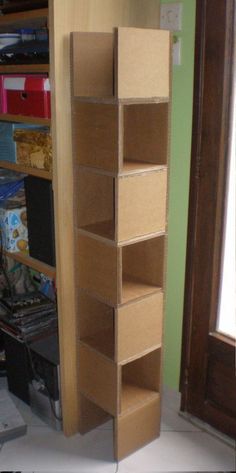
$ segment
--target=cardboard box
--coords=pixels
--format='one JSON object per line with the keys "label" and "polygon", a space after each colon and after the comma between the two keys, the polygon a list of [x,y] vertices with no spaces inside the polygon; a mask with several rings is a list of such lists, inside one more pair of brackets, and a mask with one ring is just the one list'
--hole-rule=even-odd
{"label": "cardboard box", "polygon": [[21,78],[19,79],[26,78],[33,78],[37,77],[38,78],[42,78],[46,79],[48,75],[44,74],[37,74],[37,76],[30,74],[24,74],[26,75],[18,74],[1,74],[0,77],[0,113],[7,113],[7,96],[6,89],[4,86],[6,79],[14,79]]}
{"label": "cardboard box", "polygon": [[13,114],[45,118],[51,118],[50,91],[50,84],[49,79],[39,76],[30,76],[24,75],[17,77],[7,77],[3,79],[3,86],[6,96],[6,113]]}
{"label": "cardboard box", "polygon": [[16,162],[16,143],[13,138],[14,133],[17,128],[23,131],[29,130],[33,131],[34,130],[47,130],[47,128],[34,125],[25,124],[13,123],[0,122],[0,159],[4,161]]}
{"label": "cardboard box", "polygon": [[27,130],[16,128],[13,136],[16,143],[17,162],[22,165],[42,169],[49,171],[53,170],[52,169],[52,142],[51,135],[46,131]]}

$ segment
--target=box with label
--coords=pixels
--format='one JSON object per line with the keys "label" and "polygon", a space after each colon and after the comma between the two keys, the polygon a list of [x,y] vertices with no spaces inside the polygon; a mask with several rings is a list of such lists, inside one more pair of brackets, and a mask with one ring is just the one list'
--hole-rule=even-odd
{"label": "box with label", "polygon": [[0,160],[14,162],[18,159],[16,158],[17,150],[16,152],[17,145],[13,138],[14,133],[16,130],[25,131],[27,130],[32,131],[44,131],[48,131],[48,127],[42,127],[34,125],[25,124],[13,123],[0,122]]}
{"label": "box with label", "polygon": [[7,102],[7,90],[5,86],[6,80],[11,79],[15,80],[18,79],[28,78],[33,78],[37,77],[37,79],[46,79],[48,75],[44,74],[39,74],[35,75],[29,74],[1,74],[0,77],[0,113],[8,113]]}
{"label": "box with label", "polygon": [[5,202],[3,206],[0,207],[0,227],[2,234],[2,241],[3,247],[6,251],[11,252],[15,252],[24,251],[28,250],[28,238],[27,219],[26,206],[22,204],[25,200],[23,191],[20,191],[18,195],[12,198]]}
{"label": "box with label", "polygon": [[25,76],[13,77],[5,77],[3,80],[3,89],[6,95],[6,113],[44,118],[51,118],[50,91],[50,84],[49,79],[41,76],[31,76],[23,75]]}
{"label": "box with label", "polygon": [[50,133],[46,130],[42,130],[22,129],[16,128],[14,132],[14,139],[16,146],[17,162],[22,165],[42,169],[49,171],[53,170],[52,169],[52,141]]}

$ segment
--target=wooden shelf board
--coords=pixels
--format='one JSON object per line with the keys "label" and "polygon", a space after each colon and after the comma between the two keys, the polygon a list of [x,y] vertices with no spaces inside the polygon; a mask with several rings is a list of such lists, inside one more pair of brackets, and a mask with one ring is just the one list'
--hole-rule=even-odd
{"label": "wooden shelf board", "polygon": [[56,271],[55,267],[53,267],[47,264],[36,259],[31,257],[26,253],[21,252],[13,253],[4,250],[4,254],[9,257],[27,266],[52,278],[54,278],[56,273]]}
{"label": "wooden shelf board", "polygon": [[52,172],[48,172],[48,171],[35,168],[32,168],[15,163],[11,162],[5,161],[0,160],[0,168],[8,169],[11,170],[22,173],[31,175],[45,179],[50,180],[52,180]]}
{"label": "wooden shelf board", "polygon": [[161,171],[162,169],[166,169],[166,165],[162,165],[144,162],[140,161],[128,160],[124,160],[123,167],[123,168],[120,174],[123,175],[138,173],[141,173],[149,171]]}
{"label": "wooden shelf board", "polygon": [[103,238],[110,240],[114,240],[114,236],[115,232],[114,223],[113,221],[104,221],[102,222],[98,222],[94,224],[87,225],[79,228],[79,230],[81,230],[87,233],[88,234],[96,235]]}
{"label": "wooden shelf board", "polygon": [[104,330],[99,332],[88,337],[82,338],[81,341],[82,342],[110,359],[114,360],[114,333],[112,329],[106,329]]}
{"label": "wooden shelf board", "polygon": [[160,292],[163,288],[137,280],[133,279],[126,275],[123,275],[122,288],[122,304],[123,304],[131,300],[139,298],[156,292]]}
{"label": "wooden shelf board", "polygon": [[48,8],[40,8],[42,9],[38,9],[18,12],[12,13],[7,13],[1,16],[0,17],[0,31],[2,31],[6,28],[18,26],[30,24],[31,28],[36,27],[41,24],[42,24],[42,20],[47,20],[48,16]]}
{"label": "wooden shelf board", "polygon": [[38,125],[50,126],[51,122],[51,120],[47,118],[43,118],[27,116],[10,114],[5,113],[7,114],[0,114],[0,121],[12,122],[21,123],[26,123]]}
{"label": "wooden shelf board", "polygon": [[161,395],[155,391],[129,383],[123,381],[122,385],[121,398],[121,416],[127,411],[132,410],[136,408],[140,405],[150,401],[152,399],[157,398]]}
{"label": "wooden shelf board", "polygon": [[26,73],[49,73],[49,64],[6,64],[4,65],[0,65],[0,73],[2,74],[19,73],[17,74]]}

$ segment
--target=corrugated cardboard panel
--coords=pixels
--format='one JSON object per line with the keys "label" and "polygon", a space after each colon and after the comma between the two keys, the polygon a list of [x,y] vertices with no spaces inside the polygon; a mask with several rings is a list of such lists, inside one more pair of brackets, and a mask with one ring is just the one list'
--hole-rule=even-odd
{"label": "corrugated cardboard panel", "polygon": [[160,432],[160,400],[158,394],[156,398],[144,404],[137,409],[123,415],[118,416],[115,420],[114,443],[114,454],[116,459],[120,460],[144,445],[158,437]]}
{"label": "corrugated cardboard panel", "polygon": [[118,106],[105,104],[81,103],[75,101],[74,105],[73,120],[73,133],[74,155],[76,161],[80,164],[110,171],[118,171]]}
{"label": "corrugated cardboard panel", "polygon": [[114,37],[112,33],[97,33],[77,32],[72,34],[72,53],[73,75],[73,92],[74,96],[95,97],[113,96],[113,48]]}
{"label": "corrugated cardboard panel", "polygon": [[79,315],[79,336],[82,341],[99,351],[106,356],[114,359],[114,322],[113,309],[105,304],[98,301],[94,298],[88,295],[83,291],[79,291],[78,299]]}
{"label": "corrugated cardboard panel", "polygon": [[111,417],[110,415],[99,407],[84,396],[80,393],[79,398],[80,413],[79,424],[79,433],[84,434],[98,426],[108,421]]}
{"label": "corrugated cardboard panel", "polygon": [[81,392],[93,402],[112,415],[116,415],[118,408],[118,368],[116,364],[104,357],[94,350],[84,345],[80,341],[79,348],[79,384]]}
{"label": "corrugated cardboard panel", "polygon": [[169,103],[160,103],[158,104],[142,104],[128,105],[124,106],[124,160],[130,160],[163,165],[167,165],[168,135],[168,117]]}
{"label": "corrugated cardboard panel", "polygon": [[118,294],[117,286],[118,287],[117,275],[118,269],[118,249],[112,246],[107,245],[88,237],[82,235],[78,235],[77,240],[77,279],[79,287],[87,290],[96,296],[100,296],[103,300],[111,303],[115,305],[117,304]]}
{"label": "corrugated cardboard panel", "polygon": [[[126,384],[140,387],[152,391],[159,391],[160,383],[160,363],[161,349],[159,348],[141,357],[122,366],[122,386]],[[121,407],[123,411],[125,407],[125,398],[124,401],[124,407]]]}
{"label": "corrugated cardboard panel", "polygon": [[113,192],[114,182],[113,178],[105,175],[93,173],[85,171],[80,168],[78,172],[78,195],[77,199],[78,217],[78,225],[80,229],[93,224],[96,231],[96,224],[102,222],[112,222],[114,215],[114,209]]}
{"label": "corrugated cardboard panel", "polygon": [[163,284],[163,273],[164,251],[164,245],[165,237],[161,236],[149,240],[136,243],[122,248],[122,281],[123,285],[122,290],[122,301],[125,302],[133,298],[142,296],[161,288]]}
{"label": "corrugated cardboard panel", "polygon": [[139,301],[122,306],[116,310],[116,330],[117,334],[116,361],[122,362],[140,354],[162,343],[162,328],[163,306],[163,293],[159,293],[147,297]]}
{"label": "corrugated cardboard panel", "polygon": [[122,99],[132,98],[141,98],[168,97],[170,92],[169,68],[170,35],[169,31],[144,29],[126,28],[118,28],[118,43],[117,86],[117,96]]}
{"label": "corrugated cardboard panel", "polygon": [[166,201],[167,179],[167,172],[164,168],[162,171],[120,178],[118,182],[119,187],[118,194],[118,207],[119,211],[118,230],[118,241],[128,240],[137,237],[157,232],[161,232],[165,231],[166,223]]}

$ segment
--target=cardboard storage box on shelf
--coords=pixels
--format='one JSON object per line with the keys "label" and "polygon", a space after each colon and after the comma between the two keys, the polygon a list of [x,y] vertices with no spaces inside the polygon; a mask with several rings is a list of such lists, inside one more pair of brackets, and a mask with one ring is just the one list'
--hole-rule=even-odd
{"label": "cardboard storage box on shelf", "polygon": [[27,220],[27,216],[25,202],[25,195],[24,190],[20,190],[15,196],[10,198],[4,202],[0,208],[0,228],[2,232],[2,239],[3,247],[6,251],[10,252],[14,252],[25,251],[28,249],[28,237]]}
{"label": "cardboard storage box on shelf", "polygon": [[16,147],[17,163],[26,166],[30,166],[35,168],[44,169],[48,171],[52,171],[52,144],[51,135],[47,131],[43,130],[39,130],[21,129],[17,128],[14,132],[14,140],[16,143]]}
{"label": "cardboard storage box on shelf", "polygon": [[17,158],[16,153],[16,147],[17,149],[16,143],[13,138],[14,133],[16,129],[23,131],[29,130],[30,131],[42,131],[46,133],[49,129],[46,127],[39,126],[26,124],[12,123],[0,122],[0,160],[14,162],[16,162]]}
{"label": "cardboard storage box on shelf", "polygon": [[50,95],[50,83],[48,78],[39,75],[31,76],[24,75],[16,77],[3,77],[3,94],[5,94],[6,100],[6,113],[20,115],[37,117],[42,118],[50,118],[51,114]]}
{"label": "cardboard storage box on shelf", "polygon": [[[6,80],[11,79],[13,79],[13,84],[16,84],[16,79],[20,79],[22,83],[23,78],[24,79],[32,79],[37,78],[37,80],[40,79],[47,79],[47,75],[45,74],[39,74],[35,75],[29,74],[1,74],[0,77],[0,113],[10,113],[12,112],[8,112],[7,101],[7,90],[5,85],[3,84],[6,84]],[[20,113],[22,112],[18,112],[16,113]]]}

